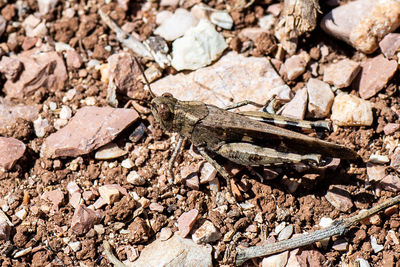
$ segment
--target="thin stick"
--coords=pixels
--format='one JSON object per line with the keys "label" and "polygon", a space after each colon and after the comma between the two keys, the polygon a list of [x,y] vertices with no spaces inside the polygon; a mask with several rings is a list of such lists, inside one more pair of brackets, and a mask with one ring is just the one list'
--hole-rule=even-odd
{"label": "thin stick", "polygon": [[114,264],[114,267],[127,267],[127,265],[126,265],[120,261],[117,257],[114,256],[111,250],[111,247],[108,241],[104,240],[103,242],[103,246],[105,255],[110,262],[110,263]]}
{"label": "thin stick", "polygon": [[400,195],[396,196],[383,202],[368,210],[362,211],[356,215],[345,219],[335,221],[332,226],[319,230],[313,232],[309,234],[305,234],[291,239],[259,246],[255,246],[243,249],[237,249],[236,264],[239,265],[250,259],[257,257],[266,256],[293,249],[312,244],[320,240],[337,235],[342,235],[348,231],[350,227],[364,219],[373,215],[387,208],[400,203]]}

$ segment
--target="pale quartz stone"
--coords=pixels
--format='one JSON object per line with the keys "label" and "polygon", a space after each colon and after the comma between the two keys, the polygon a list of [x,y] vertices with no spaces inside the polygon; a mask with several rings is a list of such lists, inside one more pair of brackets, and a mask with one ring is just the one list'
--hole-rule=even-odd
{"label": "pale quartz stone", "polygon": [[335,97],[334,102],[332,108],[332,113],[331,118],[337,126],[368,126],[372,125],[373,120],[372,107],[371,103],[356,96],[343,93],[341,93]]}

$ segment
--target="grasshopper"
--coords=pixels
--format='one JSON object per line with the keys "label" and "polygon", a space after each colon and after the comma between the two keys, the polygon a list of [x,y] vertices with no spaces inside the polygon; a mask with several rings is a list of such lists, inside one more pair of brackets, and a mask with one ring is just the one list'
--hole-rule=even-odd
{"label": "grasshopper", "polygon": [[[235,113],[227,110],[249,104],[256,104],[249,101],[245,101],[228,107],[224,109],[197,101],[180,101],[167,92],[157,97],[151,92],[154,97],[151,102],[151,110],[156,120],[161,126],[163,130],[179,133],[180,137],[168,165],[168,175],[172,176],[173,163],[181,148],[184,138],[188,138],[201,154],[227,181],[228,189],[230,189],[230,175],[219,163],[212,158],[211,153],[215,153],[229,160],[242,165],[253,166],[299,162],[319,163],[322,157],[333,157],[352,160],[357,158],[357,154],[349,148],[315,138],[290,130],[249,118],[245,115],[264,118],[274,121],[274,117],[269,114],[259,115],[253,112]],[[320,122],[315,123],[278,116],[278,123],[294,125],[310,127],[321,126]]]}

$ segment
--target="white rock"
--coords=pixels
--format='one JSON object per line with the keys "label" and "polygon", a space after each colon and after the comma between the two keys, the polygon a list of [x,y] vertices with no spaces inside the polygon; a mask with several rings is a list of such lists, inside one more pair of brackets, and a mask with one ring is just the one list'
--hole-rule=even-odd
{"label": "white rock", "polygon": [[[257,57],[245,57],[234,52],[230,52],[224,56],[211,66],[197,70],[186,75],[182,73],[175,75],[170,75],[151,84],[152,88],[156,95],[160,95],[166,92],[170,92],[180,100],[193,100],[200,101],[222,107],[244,100],[250,100],[259,103],[264,103],[274,95],[279,99],[287,101],[293,97],[290,89],[276,72],[268,59]],[[246,106],[240,110],[256,110],[251,106]]]}
{"label": "white rock", "polygon": [[383,245],[379,245],[377,242],[376,238],[373,236],[371,236],[371,246],[375,253],[377,253],[383,250],[384,246]]}
{"label": "white rock", "polygon": [[331,226],[333,224],[333,220],[331,218],[327,217],[322,217],[320,220],[319,225],[320,227],[325,228]]}
{"label": "white rock", "polygon": [[77,242],[69,242],[68,245],[74,252],[76,252],[81,249],[81,242],[79,241],[75,241]]}
{"label": "white rock", "polygon": [[26,36],[31,37],[43,37],[47,35],[47,28],[45,22],[45,20],[42,21],[34,16],[35,15],[29,15],[22,23],[23,28],[24,26]]}
{"label": "white rock", "polygon": [[26,208],[25,210],[24,208],[20,210],[15,213],[15,216],[19,218],[20,220],[24,220],[26,218],[27,214],[28,214]]}
{"label": "white rock", "polygon": [[171,63],[174,68],[178,70],[183,70],[185,69],[194,70],[208,65],[218,58],[227,47],[227,45],[222,35],[215,30],[213,25],[206,20],[201,20],[197,26],[188,30],[184,36],[174,41],[172,54],[173,58]]}
{"label": "white rock", "polygon": [[384,164],[389,162],[391,160],[387,157],[389,156],[376,154],[371,154],[369,160],[369,162],[377,164]]}
{"label": "white rock", "polygon": [[50,126],[49,125],[49,123],[47,119],[42,119],[40,115],[38,118],[39,119],[34,120],[33,123],[35,133],[37,137],[43,137],[46,133],[46,127]]}
{"label": "white rock", "polygon": [[175,234],[173,237],[165,241],[157,240],[146,246],[141,253],[139,258],[135,262],[135,266],[199,266],[209,267],[213,266],[211,257],[212,247],[209,245],[205,246],[196,244],[190,239],[182,238]]}
{"label": "white rock", "polygon": [[330,112],[331,107],[334,100],[334,95],[328,83],[326,83],[317,79],[310,78],[307,84],[308,96],[308,110],[311,114],[313,118],[325,118]]}
{"label": "white rock", "polygon": [[357,262],[359,267],[370,267],[370,264],[366,260],[361,258],[357,258],[355,262]]}
{"label": "white rock", "polygon": [[156,24],[160,25],[164,23],[166,21],[173,16],[173,13],[167,10],[164,10],[157,13],[156,18]]}
{"label": "white rock", "polygon": [[197,4],[193,6],[190,11],[193,16],[195,17],[199,20],[204,19],[208,19],[207,11],[203,4]]}
{"label": "white rock", "polygon": [[210,21],[216,25],[224,29],[230,30],[232,28],[233,24],[233,20],[231,16],[226,12],[220,11],[216,11],[210,14]]}
{"label": "white rock", "polygon": [[[189,29],[197,25],[198,21],[190,12],[185,9],[178,8],[173,15],[165,19],[161,19],[162,23],[154,32],[157,35],[159,35],[168,41],[172,41],[180,37],[186,33]],[[157,19],[160,21],[160,18]]]}
{"label": "white rock", "polygon": [[107,160],[111,159],[118,158],[127,154],[127,152],[121,149],[114,143],[109,143],[98,150],[95,154],[95,159]]}
{"label": "white rock", "polygon": [[58,0],[38,0],[39,12],[42,15],[44,15],[48,13],[53,10],[58,2]]}
{"label": "white rock", "polygon": [[160,2],[160,6],[177,6],[179,4],[179,0],[161,0]]}
{"label": "white rock", "polygon": [[127,175],[127,182],[128,182],[134,185],[140,186],[145,184],[146,183],[146,179],[140,175],[134,170]]}
{"label": "white rock", "polygon": [[271,256],[267,257],[262,260],[261,266],[264,267],[283,267],[286,265],[288,258],[289,253],[290,252],[286,251],[285,252]]}
{"label": "white rock", "polygon": [[286,227],[286,222],[281,222],[280,224],[275,227],[274,231],[277,235],[278,234]]}
{"label": "white rock", "polygon": [[135,166],[134,165],[133,161],[129,158],[126,158],[128,159],[124,159],[121,163],[121,166],[127,169],[130,169]]}
{"label": "white rock", "polygon": [[61,108],[59,116],[61,119],[65,119],[67,120],[71,118],[72,112],[71,108],[70,108],[67,106],[63,105]]}
{"label": "white rock", "polygon": [[218,240],[222,237],[221,236],[220,232],[216,229],[212,222],[205,220],[203,224],[193,233],[192,237],[193,241],[199,244],[200,243],[206,243],[213,242]]}
{"label": "white rock", "polygon": [[286,240],[290,238],[292,236],[293,232],[294,229],[292,224],[291,224],[287,226],[281,230],[278,236],[277,240],[279,241]]}
{"label": "white rock", "polygon": [[29,248],[23,249],[21,250],[16,253],[15,252],[14,258],[18,258],[28,254],[32,251],[32,247],[27,247]]}
{"label": "white rock", "polygon": [[372,125],[373,120],[372,107],[371,103],[356,96],[343,93],[341,93],[335,97],[334,102],[332,108],[332,113],[331,118],[334,122],[336,124],[340,126],[368,126]]}
{"label": "white rock", "polygon": [[276,17],[274,15],[270,14],[264,16],[259,19],[258,24],[259,25],[261,29],[268,31],[272,29],[276,22]]}

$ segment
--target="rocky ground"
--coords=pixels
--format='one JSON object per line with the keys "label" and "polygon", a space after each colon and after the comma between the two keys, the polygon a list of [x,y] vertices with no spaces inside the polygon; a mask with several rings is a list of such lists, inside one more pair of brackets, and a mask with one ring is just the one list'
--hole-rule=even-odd
{"label": "rocky ground", "polygon": [[[397,71],[400,47],[400,34],[394,33],[400,24],[400,4],[396,1],[322,1],[316,29],[302,35],[296,45],[285,37],[285,15],[283,5],[277,1],[182,1],[172,0],[152,1],[83,1],[47,1],[0,2],[0,67],[2,87],[0,95],[0,263],[4,266],[110,266],[110,252],[127,266],[161,266],[168,262],[180,266],[188,266],[191,260],[200,266],[234,265],[233,252],[237,249],[288,239],[295,235],[329,226],[335,219],[348,217],[394,196],[400,189],[399,115],[400,107]],[[197,100],[222,107],[246,99],[262,103],[275,99],[268,108],[283,115],[300,119],[333,121],[333,131],[304,131],[309,135],[343,145],[356,151],[360,158],[352,161],[325,158],[319,167],[297,164],[249,168],[215,157],[233,175],[232,192],[241,207],[242,214],[230,195],[226,183],[187,140],[174,166],[175,184],[165,175],[169,159],[178,140],[177,134],[162,130],[151,113],[149,103],[151,96],[145,88],[140,68],[132,54],[137,56],[156,95],[169,92],[181,100]],[[318,242],[314,245],[273,256],[247,261],[247,266],[399,266],[399,240],[400,214],[397,205],[354,226],[344,236]]]}

